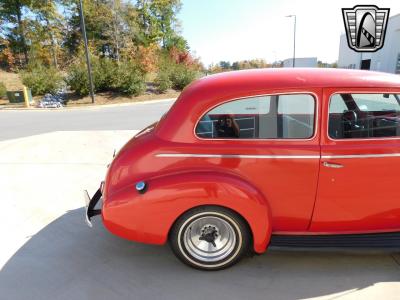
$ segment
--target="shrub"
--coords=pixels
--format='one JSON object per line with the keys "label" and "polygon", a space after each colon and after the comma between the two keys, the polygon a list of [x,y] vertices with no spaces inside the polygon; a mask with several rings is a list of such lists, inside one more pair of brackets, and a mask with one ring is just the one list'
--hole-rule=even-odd
{"label": "shrub", "polygon": [[[106,91],[111,90],[116,79],[117,74],[118,70],[118,66],[116,62],[110,59],[106,58],[100,59],[96,58],[92,60],[92,70],[94,85],[96,91]],[[83,65],[86,67],[86,64]],[[87,74],[87,68],[86,71]]]}
{"label": "shrub", "polygon": [[144,72],[135,64],[131,62],[124,62],[119,64],[115,74],[112,79],[112,85],[115,90],[128,95],[133,95],[137,96],[143,93],[146,89]]}
{"label": "shrub", "polygon": [[6,87],[3,82],[0,82],[0,99],[3,98],[7,97],[6,96],[6,94],[7,90]]}
{"label": "shrub", "polygon": [[173,88],[178,90],[182,90],[189,84],[194,80],[196,79],[197,75],[196,71],[193,70],[184,65],[180,64],[175,66],[175,67],[171,73],[170,80],[171,78]]}
{"label": "shrub", "polygon": [[[91,58],[92,75],[94,88],[95,92],[102,91],[106,91],[110,88],[112,81],[112,77],[115,72],[116,68],[111,60],[107,59],[99,59],[95,57]],[[88,95],[90,91],[89,84],[86,62],[82,60],[78,60],[70,66],[68,70],[68,74],[65,81],[75,93],[79,95],[84,96]]]}
{"label": "shrub", "polygon": [[68,74],[65,80],[72,90],[74,90],[76,94],[83,96],[85,96],[89,94],[89,81],[87,77],[87,72],[85,66],[78,63],[73,63],[70,67],[68,71]]}
{"label": "shrub", "polygon": [[53,67],[47,67],[41,64],[35,64],[28,67],[26,71],[21,72],[22,81],[24,85],[31,89],[33,95],[43,95],[47,93],[53,93],[57,91],[61,87],[63,82],[63,78],[61,74]]}
{"label": "shrub", "polygon": [[169,72],[164,70],[160,70],[154,82],[155,82],[156,86],[157,84],[158,90],[161,94],[162,93],[166,92],[168,89],[172,88],[172,82],[170,79],[170,74]]}
{"label": "shrub", "polygon": [[[103,91],[115,91],[131,95],[140,95],[145,89],[145,83],[144,74],[141,69],[131,62],[126,62],[118,63],[110,59],[93,57],[91,60],[94,88],[96,92]],[[69,68],[66,83],[79,95],[84,96],[89,94],[89,80],[88,80],[86,63],[78,61]]]}
{"label": "shrub", "polygon": [[182,90],[189,84],[194,80],[195,80],[197,76],[197,72],[191,67],[181,63],[181,64],[176,63],[170,60],[170,58],[166,58],[164,57],[161,62],[160,70],[155,80],[155,83],[158,87],[159,92],[165,92],[169,88],[173,88],[177,90]]}

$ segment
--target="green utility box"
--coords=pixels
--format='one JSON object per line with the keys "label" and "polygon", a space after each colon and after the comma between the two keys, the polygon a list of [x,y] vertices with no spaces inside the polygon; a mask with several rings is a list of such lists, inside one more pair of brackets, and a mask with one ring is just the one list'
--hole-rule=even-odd
{"label": "green utility box", "polygon": [[[10,103],[22,103],[25,101],[24,98],[24,94],[22,90],[20,91],[7,91],[7,97]],[[29,99],[29,103],[32,102],[32,94],[30,89],[27,89],[28,99]]]}

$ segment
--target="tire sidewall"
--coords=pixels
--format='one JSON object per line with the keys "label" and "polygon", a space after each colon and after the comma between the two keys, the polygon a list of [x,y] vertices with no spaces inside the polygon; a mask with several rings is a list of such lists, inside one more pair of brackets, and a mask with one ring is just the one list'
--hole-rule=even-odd
{"label": "tire sidewall", "polygon": [[[239,216],[229,210],[218,207],[203,207],[194,209],[186,213],[180,217],[173,227],[170,238],[171,247],[178,258],[188,265],[203,270],[218,270],[226,268],[236,263],[240,259],[247,248],[249,242],[247,226]],[[205,262],[190,255],[185,246],[184,240],[184,234],[188,226],[189,226],[197,219],[210,216],[222,219],[230,224],[232,227],[236,236],[236,242],[233,251],[226,257],[218,261],[210,262]]]}

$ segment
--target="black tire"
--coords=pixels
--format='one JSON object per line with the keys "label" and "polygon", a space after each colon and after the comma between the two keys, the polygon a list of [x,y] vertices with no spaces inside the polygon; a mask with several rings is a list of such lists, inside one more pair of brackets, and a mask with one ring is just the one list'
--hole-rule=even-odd
{"label": "black tire", "polygon": [[[175,223],[170,231],[169,240],[172,249],[175,255],[184,263],[194,268],[204,270],[219,270],[227,268],[238,262],[248,250],[251,242],[251,235],[247,224],[242,217],[230,210],[222,207],[214,206],[201,206],[193,209],[183,214]],[[213,249],[209,251],[204,250],[204,248]],[[194,244],[199,242],[199,246]],[[201,233],[201,238],[198,237]]]}

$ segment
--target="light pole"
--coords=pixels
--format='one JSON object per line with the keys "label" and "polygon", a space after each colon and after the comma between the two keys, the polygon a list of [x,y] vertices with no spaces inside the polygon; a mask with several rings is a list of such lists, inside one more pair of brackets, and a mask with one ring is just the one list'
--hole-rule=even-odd
{"label": "light pole", "polygon": [[86,32],[84,17],[82,0],[80,0],[80,5],[79,10],[81,23],[81,27],[85,48],[86,61],[87,65],[89,82],[90,93],[92,101],[92,103],[95,103],[94,95],[94,91],[92,75],[91,69],[90,58],[89,54],[88,47]]}
{"label": "light pole", "polygon": [[285,17],[294,17],[294,39],[293,54],[293,69],[295,66],[295,57],[296,41],[296,15],[289,15]]}

